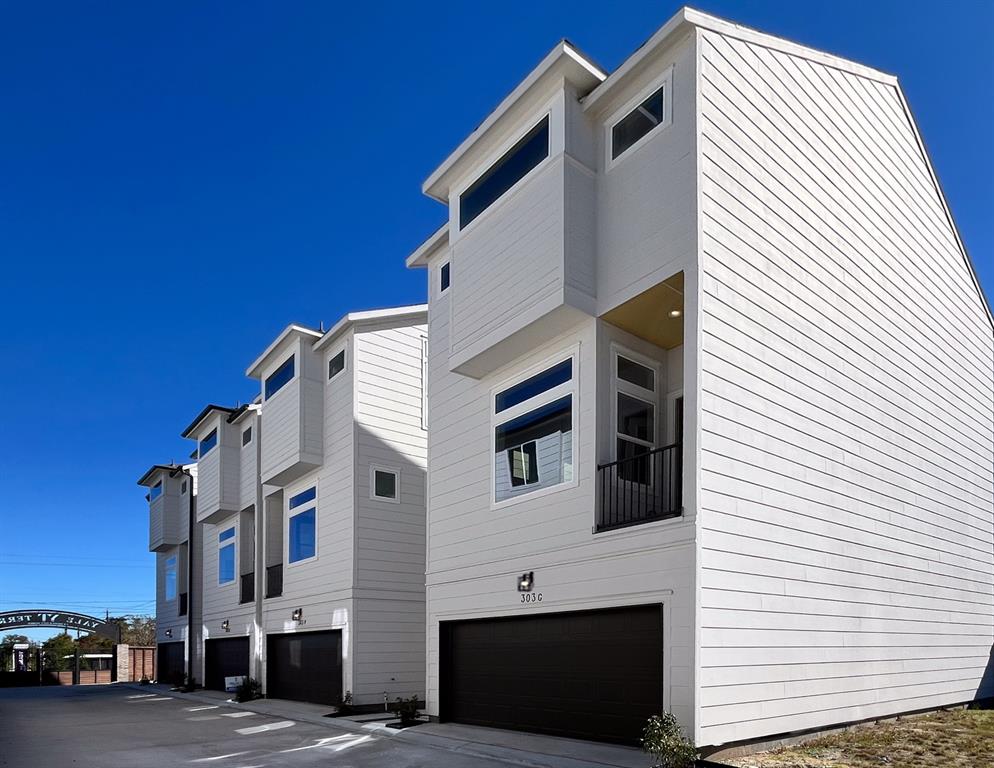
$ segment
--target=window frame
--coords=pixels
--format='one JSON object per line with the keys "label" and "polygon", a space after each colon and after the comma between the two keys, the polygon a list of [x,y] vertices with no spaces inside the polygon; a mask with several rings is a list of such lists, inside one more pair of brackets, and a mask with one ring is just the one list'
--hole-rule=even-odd
{"label": "window frame", "polygon": [[[490,419],[489,453],[488,457],[490,485],[489,496],[492,511],[577,487],[580,475],[578,458],[580,355],[580,344],[576,343],[529,366],[493,386],[489,395]],[[571,397],[572,475],[570,479],[547,487],[521,492],[512,497],[496,500],[496,431],[499,426],[567,396]],[[496,409],[496,397],[506,390],[550,368],[562,363],[571,359],[572,371],[570,380],[503,410],[498,413]]]}
{"label": "window frame", "polygon": [[[219,443],[218,426],[216,426],[206,434],[208,435],[202,439],[198,440],[197,453],[197,457],[198,461],[202,460],[218,447]],[[213,437],[214,441],[206,453],[202,453],[202,444]]]}
{"label": "window frame", "polygon": [[[318,505],[321,498],[320,491],[320,485],[316,477],[306,481],[295,484],[292,491],[289,487],[284,490],[283,555],[284,568],[288,569],[315,562],[319,557],[318,514]],[[290,562],[290,524],[293,517],[314,510],[314,555],[300,559]],[[316,492],[314,498],[306,501],[300,502],[298,506],[291,508],[290,501],[295,497],[307,492],[312,489]]]}
{"label": "window frame", "polygon": [[[400,504],[401,486],[401,471],[399,468],[377,464],[371,464],[369,478],[369,496],[371,500],[394,504]],[[387,497],[376,494],[375,483],[375,478],[376,472],[381,472],[393,475],[395,480],[395,497]]]}
{"label": "window frame", "polygon": [[[617,439],[622,438],[638,444],[651,442],[651,451],[665,446],[661,442],[661,425],[660,412],[663,406],[660,390],[661,383],[662,367],[660,362],[615,342],[610,344],[610,376],[611,388],[610,415],[611,443],[609,455],[612,461],[617,461]],[[619,430],[617,404],[619,393],[631,398],[650,404],[653,408],[653,436],[651,441],[646,441],[626,435],[621,435]],[[654,389],[650,392],[652,399],[645,397],[649,390],[620,378],[617,373],[617,362],[619,357],[623,357],[653,371],[654,375]]]}
{"label": "window frame", "polygon": [[[152,485],[149,490],[149,502],[150,504],[154,502],[164,494],[164,481],[161,477],[157,482]],[[159,492],[155,492],[157,488]]]}
{"label": "window frame", "polygon": [[[299,376],[299,368],[296,351],[291,352],[290,356],[274,368],[269,375],[263,378],[262,383],[262,390],[263,402],[267,402],[281,392]],[[270,394],[268,391],[268,382],[285,366],[291,362],[293,363],[293,375],[277,389]]]}
{"label": "window frame", "polygon": [[[612,114],[605,123],[604,136],[605,173],[609,171],[634,154],[656,136],[672,124],[673,88],[672,83],[674,65],[669,65],[663,73]],[[663,120],[652,128],[615,158],[612,157],[614,128],[648,98],[662,88],[663,90]]]}
{"label": "window frame", "polygon": [[[327,364],[326,369],[328,373],[326,381],[329,382],[334,381],[347,372],[348,368],[348,360],[349,356],[347,350],[347,345],[343,345],[334,352],[328,355],[326,359]],[[333,374],[330,371],[332,361],[340,355],[342,355],[342,368]]]}
{"label": "window frame", "polygon": [[[229,522],[216,525],[215,529],[217,536],[217,587],[227,587],[238,582],[239,578],[239,557],[239,548],[238,543],[239,537],[237,519],[234,519]],[[233,578],[229,581],[221,581],[221,550],[229,546],[233,546]],[[229,531],[232,531],[232,537],[222,540],[220,537]]]}
{"label": "window frame", "polygon": [[[253,425],[249,424],[241,433],[241,447],[245,448],[250,445],[253,441],[254,437],[253,430]],[[246,439],[246,434],[248,436]]]}
{"label": "window frame", "polygon": [[[547,102],[528,119],[523,121],[518,129],[480,164],[485,169],[465,179],[450,194],[450,243],[473,229],[477,222],[484,219],[487,212],[502,206],[515,195],[520,188],[549,164],[554,156],[554,148],[561,150],[560,146],[554,143],[554,129],[561,128],[561,116],[554,119],[555,100]],[[546,157],[519,179],[471,221],[464,226],[461,225],[462,209],[462,196],[516,145],[522,139],[545,119],[549,120],[549,143]]]}
{"label": "window frame", "polygon": [[438,295],[441,296],[451,288],[451,258],[440,265],[438,269]]}
{"label": "window frame", "polygon": [[421,345],[421,428],[426,431],[428,428],[428,382],[429,370],[428,347],[428,340],[427,336],[423,335],[420,337]]}
{"label": "window frame", "polygon": [[[522,488],[532,484],[541,482],[541,473],[538,465],[537,454],[537,440],[533,439],[509,448],[505,450],[505,454],[509,467],[509,475],[512,487]],[[535,475],[534,479],[530,479],[526,470],[523,484],[515,487],[514,480],[513,466],[511,462],[510,452],[518,449],[522,449],[522,454],[525,455],[524,448],[529,445],[535,446]],[[526,468],[529,465],[525,464]]]}
{"label": "window frame", "polygon": [[[164,564],[164,569],[163,586],[164,602],[169,603],[175,602],[178,598],[179,592],[179,583],[178,578],[179,574],[178,567],[179,558],[178,553],[166,557]],[[174,593],[172,597],[169,596],[169,580],[168,575],[171,567],[174,574],[173,582],[174,584]],[[169,565],[172,560],[172,566]]]}

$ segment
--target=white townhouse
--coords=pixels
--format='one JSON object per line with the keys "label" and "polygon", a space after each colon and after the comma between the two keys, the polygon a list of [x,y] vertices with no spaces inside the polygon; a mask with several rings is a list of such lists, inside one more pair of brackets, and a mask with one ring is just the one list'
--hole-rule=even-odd
{"label": "white townhouse", "polygon": [[197,464],[154,464],[139,479],[138,484],[147,488],[146,498],[149,505],[149,551],[156,553],[156,612],[157,675],[160,682],[181,683],[188,677],[194,677],[201,664],[201,603],[198,597],[201,586],[201,573],[194,557],[191,562],[191,551],[195,553],[200,547],[200,530],[196,523]]}
{"label": "white townhouse", "polygon": [[[197,581],[192,596],[204,645],[194,658],[195,679],[210,689],[224,689],[227,678],[249,675],[260,680],[267,696],[334,705],[350,691],[354,707],[382,707],[385,699],[425,695],[425,608],[424,603],[426,456],[425,398],[427,307],[421,305],[350,313],[327,332],[288,325],[246,372],[260,383],[260,396],[251,404],[237,408],[208,405],[182,434],[196,442],[197,497],[194,518]],[[156,507],[153,499],[151,524],[156,541]],[[169,616],[170,604],[160,602],[160,616]],[[156,482],[159,476],[150,471],[142,484]],[[160,594],[167,573],[160,565]]]}
{"label": "white townhouse", "polygon": [[991,315],[896,77],[685,8],[610,74],[568,43],[560,42],[426,180],[423,192],[449,207],[448,222],[408,258],[408,266],[426,268],[429,282],[428,413],[427,689],[429,714],[445,720],[631,743],[654,711],[673,711],[698,746],[709,747],[964,702],[993,694],[994,589],[992,472],[994,344]]}

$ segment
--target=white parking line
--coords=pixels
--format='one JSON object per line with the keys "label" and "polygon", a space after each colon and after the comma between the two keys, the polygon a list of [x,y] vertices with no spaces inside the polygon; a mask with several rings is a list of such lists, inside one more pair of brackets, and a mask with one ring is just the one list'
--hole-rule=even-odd
{"label": "white parking line", "polygon": [[239,711],[241,712],[225,713],[223,715],[224,717],[235,718],[239,718],[253,716],[257,713],[246,711]]}
{"label": "white parking line", "polygon": [[153,694],[145,694],[133,695],[127,696],[127,699],[133,700],[154,697],[156,697],[158,694],[151,693]]}
{"label": "white parking line", "polygon": [[243,735],[249,735],[266,732],[267,731],[285,729],[295,725],[295,721],[278,721],[269,724],[240,729],[236,729],[236,733]]}
{"label": "white parking line", "polygon": [[154,698],[144,698],[136,700],[130,703],[142,703],[162,701],[172,700],[174,697],[158,697]]}
{"label": "white parking line", "polygon": [[191,707],[186,709],[186,711],[193,712],[208,710],[217,709],[220,707],[217,705],[207,705],[205,706]]}
{"label": "white parking line", "polygon": [[372,736],[366,735],[364,736],[359,736],[352,741],[347,743],[336,746],[333,751],[340,752],[371,740]]}
{"label": "white parking line", "polygon": [[287,753],[312,749],[326,746],[332,743],[341,741],[344,739],[350,739],[355,737],[351,734],[344,734],[339,736],[322,738],[317,740],[315,744],[301,747],[280,750],[281,753]]}
{"label": "white parking line", "polygon": [[224,755],[202,758],[193,760],[190,762],[197,763],[203,763],[217,761],[248,754],[249,752],[245,751],[241,751]]}

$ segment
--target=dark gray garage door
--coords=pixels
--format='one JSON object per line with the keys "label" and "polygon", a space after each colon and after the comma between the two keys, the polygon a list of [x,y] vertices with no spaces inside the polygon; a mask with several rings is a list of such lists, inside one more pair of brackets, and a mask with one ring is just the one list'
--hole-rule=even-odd
{"label": "dark gray garage door", "polygon": [[442,720],[633,744],[637,743],[647,718],[663,710],[663,671],[662,606],[654,605],[603,610],[441,623],[441,714]]}
{"label": "dark gray garage door", "polygon": [[327,704],[335,704],[342,693],[342,639],[340,630],[286,634],[272,634],[267,636],[267,697]]}
{"label": "dark gray garage door", "polygon": [[225,690],[225,677],[234,676],[249,676],[249,637],[228,638],[207,640],[205,644],[205,687],[214,690]]}
{"label": "dark gray garage door", "polygon": [[156,673],[158,682],[172,684],[182,684],[186,673],[184,654],[184,644],[181,640],[176,642],[160,643],[157,647],[157,666]]}

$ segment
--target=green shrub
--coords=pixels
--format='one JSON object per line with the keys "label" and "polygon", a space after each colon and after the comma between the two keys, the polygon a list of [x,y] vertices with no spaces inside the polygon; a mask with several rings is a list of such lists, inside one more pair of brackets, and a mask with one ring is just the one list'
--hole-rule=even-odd
{"label": "green shrub", "polygon": [[235,692],[235,700],[238,702],[248,702],[262,697],[261,682],[251,677],[245,677],[238,686]]}
{"label": "green shrub", "polygon": [[397,698],[394,706],[393,711],[400,719],[402,726],[408,726],[418,722],[418,711],[420,704],[417,695],[407,699]]}
{"label": "green shrub", "polygon": [[653,757],[655,768],[692,768],[698,756],[692,742],[684,737],[676,717],[669,713],[650,717],[644,729],[642,740],[643,750]]}
{"label": "green shrub", "polygon": [[336,706],[338,715],[346,716],[354,713],[353,704],[353,696],[351,691],[346,691],[344,696],[339,696]]}

